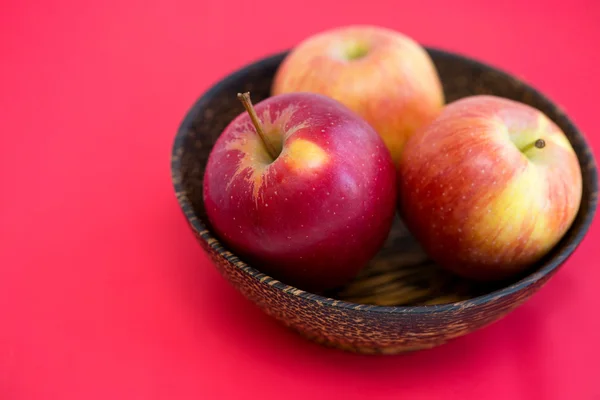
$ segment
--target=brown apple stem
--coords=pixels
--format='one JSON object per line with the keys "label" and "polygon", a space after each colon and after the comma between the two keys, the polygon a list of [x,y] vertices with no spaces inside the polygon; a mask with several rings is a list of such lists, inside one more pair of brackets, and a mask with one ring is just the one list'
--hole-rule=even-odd
{"label": "brown apple stem", "polygon": [[277,158],[278,152],[273,145],[268,139],[262,127],[262,125],[257,115],[252,103],[249,91],[244,93],[238,93],[237,96],[244,106],[249,115],[252,122],[259,136],[264,144],[267,151],[273,160]]}
{"label": "brown apple stem", "polygon": [[522,147],[521,152],[525,152],[529,150],[534,147],[541,149],[545,147],[546,143],[544,139],[537,139],[536,141],[527,145],[523,148]]}

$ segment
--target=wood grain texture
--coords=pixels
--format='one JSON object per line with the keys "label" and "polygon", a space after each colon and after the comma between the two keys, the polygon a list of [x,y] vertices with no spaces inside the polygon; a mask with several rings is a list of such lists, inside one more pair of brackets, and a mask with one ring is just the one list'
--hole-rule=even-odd
{"label": "wood grain texture", "polygon": [[491,94],[523,102],[541,110],[560,126],[568,136],[580,160],[584,184],[581,208],[572,227],[558,245],[538,264],[508,281],[483,284],[471,282],[446,272],[431,262],[397,218],[386,244],[363,272],[350,284],[323,294],[309,293],[276,280],[260,272],[260,266],[250,266],[225,249],[213,234],[202,203],[202,182],[205,164],[213,144],[227,124],[244,109],[236,97],[237,92],[250,91],[255,102],[268,98],[273,75],[286,52],[256,62],[226,77],[207,92],[192,106],[182,123],[175,139],[172,157],[172,178],[177,198],[192,231],[219,271],[234,287],[268,314],[304,336],[321,344],[346,350],[370,354],[390,354],[434,347],[487,325],[501,318],[525,301],[547,282],[581,242],[594,218],[598,193],[598,181],[595,160],[584,136],[557,105],[533,88],[513,77],[492,67],[461,56],[434,49],[427,49],[434,61],[442,80],[447,102],[473,94]]}

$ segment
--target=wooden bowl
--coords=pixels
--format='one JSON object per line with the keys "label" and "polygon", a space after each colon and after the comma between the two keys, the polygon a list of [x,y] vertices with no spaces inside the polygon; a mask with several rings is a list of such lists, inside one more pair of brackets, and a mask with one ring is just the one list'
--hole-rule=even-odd
{"label": "wooden bowl", "polygon": [[204,210],[202,190],[203,173],[211,148],[224,128],[243,108],[236,96],[237,92],[250,91],[255,104],[269,96],[272,78],[286,52],[257,61],[226,77],[201,96],[188,112],[176,135],[172,156],[172,178],[178,201],[193,232],[220,272],[230,283],[265,312],[306,337],[325,345],[363,353],[396,353],[434,347],[496,321],[524,302],[546,283],[573,252],[586,234],[594,216],[598,193],[597,172],[593,155],[583,135],[557,105],[533,88],[506,73],[477,61],[436,49],[427,48],[442,79],[447,102],[472,94],[491,94],[520,101],[542,110],[565,131],[578,155],[583,175],[583,195],[580,210],[572,227],[556,247],[540,262],[525,273],[508,281],[488,284],[476,284],[449,274],[433,264],[397,218],[386,244],[363,272],[347,286],[324,294],[309,293],[261,273],[260,265],[248,265],[222,245],[212,232]]}

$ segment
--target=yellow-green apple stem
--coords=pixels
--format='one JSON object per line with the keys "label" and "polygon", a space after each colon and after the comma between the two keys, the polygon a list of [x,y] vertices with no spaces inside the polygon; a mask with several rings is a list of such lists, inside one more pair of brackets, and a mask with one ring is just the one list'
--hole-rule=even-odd
{"label": "yellow-green apple stem", "polygon": [[521,149],[521,152],[525,153],[526,152],[532,148],[535,147],[539,149],[540,149],[544,148],[546,144],[544,140],[545,139],[537,139],[536,141],[527,145]]}
{"label": "yellow-green apple stem", "polygon": [[277,157],[279,152],[275,148],[269,140],[266,135],[262,127],[262,125],[256,113],[251,100],[249,91],[244,93],[238,93],[237,97],[241,101],[249,115],[252,122],[267,151],[274,161]]}

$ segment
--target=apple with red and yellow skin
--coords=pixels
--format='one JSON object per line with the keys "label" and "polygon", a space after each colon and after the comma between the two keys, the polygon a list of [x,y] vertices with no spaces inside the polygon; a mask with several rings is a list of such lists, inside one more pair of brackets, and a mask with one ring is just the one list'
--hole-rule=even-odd
{"label": "apple with red and yellow skin", "polygon": [[430,57],[423,47],[406,35],[387,28],[365,25],[353,25],[332,29],[310,36],[290,51],[276,72],[271,93],[311,92],[319,93],[338,100],[357,113],[375,128],[392,154],[393,161],[397,161],[407,138],[438,115],[444,104],[444,95],[437,71]]}
{"label": "apple with red and yellow skin", "polygon": [[207,215],[216,234],[232,252],[261,271],[283,282],[305,290],[319,291],[342,285],[354,277],[380,249],[388,235],[396,212],[396,179],[395,167],[383,142],[370,125],[342,104],[325,96],[309,93],[296,93],[272,96],[252,106],[248,94],[239,95],[247,110],[235,118],[221,134],[210,153],[205,172],[204,185],[204,198]]}
{"label": "apple with red and yellow skin", "polygon": [[511,277],[536,263],[553,248],[570,227],[579,209],[582,193],[582,179],[578,159],[566,136],[555,123],[540,111],[522,103],[490,95],[479,95],[464,98],[448,104],[438,118],[407,142],[398,167],[398,194],[399,212],[406,225],[427,252],[439,265],[465,277],[480,280],[493,280]]}

